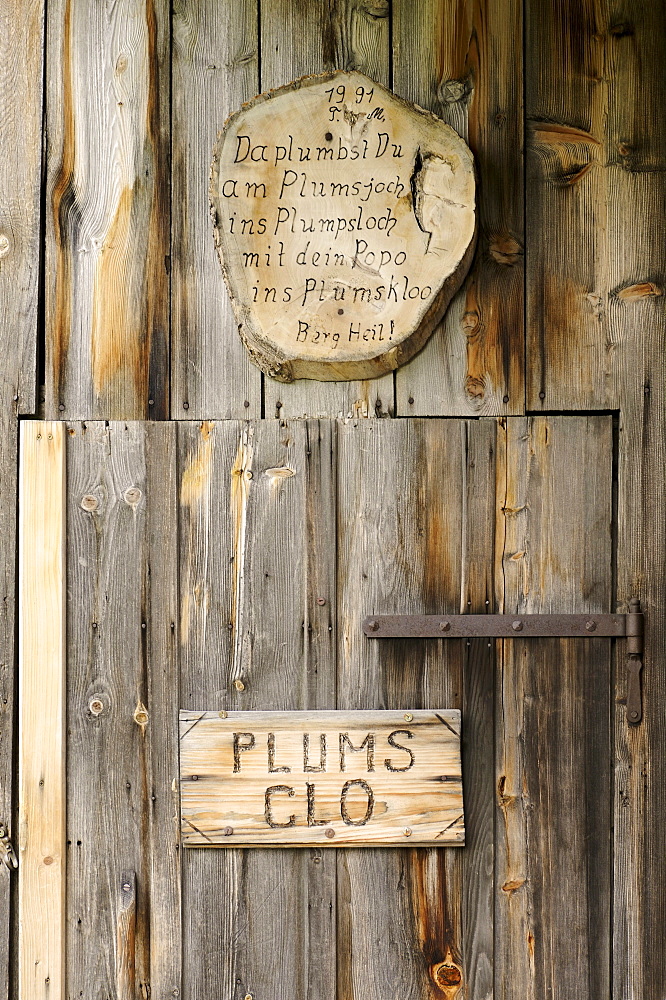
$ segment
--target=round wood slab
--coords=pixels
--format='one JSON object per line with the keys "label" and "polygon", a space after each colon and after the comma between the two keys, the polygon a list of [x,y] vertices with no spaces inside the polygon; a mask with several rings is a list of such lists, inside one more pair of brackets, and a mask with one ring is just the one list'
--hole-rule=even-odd
{"label": "round wood slab", "polygon": [[403,365],[422,347],[460,285],[470,265],[475,243],[475,181],[472,155],[462,139],[437,117],[399,98],[359,73],[336,72],[302,79],[254,99],[229,118],[216,143],[211,176],[211,202],[216,244],[241,336],[254,362],[267,374],[282,381],[304,378],[324,380],[368,379]]}

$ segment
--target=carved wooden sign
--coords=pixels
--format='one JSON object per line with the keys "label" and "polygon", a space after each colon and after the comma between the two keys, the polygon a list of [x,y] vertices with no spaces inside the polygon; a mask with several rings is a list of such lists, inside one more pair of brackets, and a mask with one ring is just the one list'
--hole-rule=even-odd
{"label": "carved wooden sign", "polygon": [[266,373],[284,382],[303,377],[324,380],[372,378],[404,364],[425,343],[469,269],[475,242],[475,183],[472,155],[463,140],[436,116],[406,102],[359,73],[338,72],[303,79],[254,99],[229,118],[216,144],[211,177],[211,203],[218,252],[242,338],[254,362]]}
{"label": "carved wooden sign", "polygon": [[464,827],[460,746],[460,712],[455,710],[423,711],[406,712],[180,712],[180,788],[182,834],[184,846],[224,846],[463,845]]}

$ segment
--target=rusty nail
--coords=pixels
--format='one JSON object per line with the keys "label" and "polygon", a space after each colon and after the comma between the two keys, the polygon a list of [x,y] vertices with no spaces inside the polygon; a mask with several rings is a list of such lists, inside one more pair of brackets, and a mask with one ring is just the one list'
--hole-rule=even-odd
{"label": "rusty nail", "polygon": [[249,480],[253,479],[253,473],[251,470],[247,470],[246,473],[246,478]]}
{"label": "rusty nail", "polygon": [[451,625],[449,621],[441,621],[439,624],[439,629],[444,632],[449,631],[451,627]]}
{"label": "rusty nail", "polygon": [[232,827],[228,826],[224,828],[224,835],[226,836],[232,836],[234,831]]}
{"label": "rusty nail", "polygon": [[325,836],[329,839],[331,839],[335,837],[335,831],[331,828],[329,828],[325,830]]}
{"label": "rusty nail", "polygon": [[379,626],[379,622],[375,620],[372,620],[368,622],[368,628],[373,631],[374,631],[378,630]]}
{"label": "rusty nail", "polygon": [[317,604],[321,606],[324,606],[326,603],[326,599],[321,597],[317,599]]}
{"label": "rusty nail", "polygon": [[630,713],[630,717],[633,719],[637,719],[639,715],[638,711],[635,711],[635,710]]}
{"label": "rusty nail", "polygon": [[248,993],[245,997],[244,1000],[253,1000],[253,998],[252,994]]}
{"label": "rusty nail", "polygon": [[60,411],[64,411],[65,409],[65,405],[64,403],[60,403],[59,405],[59,409]]}
{"label": "rusty nail", "polygon": [[522,622],[518,620],[514,620],[512,623],[512,629],[515,631],[521,631],[523,628],[523,624]]}
{"label": "rusty nail", "polygon": [[412,832],[411,828],[408,828],[408,827],[404,829],[404,835],[408,837],[411,836]]}
{"label": "rusty nail", "polygon": [[198,781],[198,775],[194,774],[191,776],[191,780],[194,781]]}
{"label": "rusty nail", "polygon": [[409,722],[413,721],[413,714],[411,713],[405,713],[404,716],[404,721]]}
{"label": "rusty nail", "polygon": [[593,620],[588,620],[586,623],[585,627],[587,631],[591,632],[595,630],[597,626],[595,621]]}
{"label": "rusty nail", "polygon": [[183,409],[188,410],[189,408],[189,402],[185,401],[184,403],[183,401]]}
{"label": "rusty nail", "polygon": [[238,678],[234,681],[234,685],[237,691],[242,692],[245,688],[245,686],[243,682],[240,678]]}
{"label": "rusty nail", "polygon": [[226,718],[227,718],[227,713],[225,710],[221,710],[218,712],[218,716],[223,719]]}
{"label": "rusty nail", "polygon": [[124,882],[122,886],[123,891],[128,892],[130,891],[131,886],[129,882]]}

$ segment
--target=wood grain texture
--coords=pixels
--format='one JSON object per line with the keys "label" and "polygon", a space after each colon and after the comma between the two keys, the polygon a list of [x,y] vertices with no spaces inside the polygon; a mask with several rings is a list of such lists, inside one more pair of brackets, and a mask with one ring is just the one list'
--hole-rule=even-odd
{"label": "wood grain texture", "polygon": [[[254,424],[230,421],[179,426],[182,707],[194,709],[204,704],[217,709],[322,709],[335,707],[335,573],[332,540],[335,536],[335,432],[329,423],[268,421]],[[335,852],[257,849],[250,851],[194,851],[183,857],[185,997],[205,995],[212,981],[222,994],[335,997]]]}
{"label": "wood grain texture", "polygon": [[[175,607],[175,511],[174,484],[175,430],[172,425],[90,423],[70,426],[68,450],[68,850],[68,990],[71,995],[115,995],[121,981],[129,991],[129,973],[119,959],[118,934],[133,953],[133,980],[139,993],[150,992],[153,972],[156,984],[150,995],[166,997],[180,987],[177,831],[171,785],[177,775],[173,739],[177,716],[176,661],[171,629]],[[124,871],[136,872],[136,888],[130,929],[121,884]]]}
{"label": "wood grain texture", "polygon": [[[610,639],[561,639],[502,640],[497,675],[496,751],[497,755],[496,925],[495,994],[502,998],[580,997],[595,998],[610,994],[610,927],[611,863],[609,837],[611,806],[609,679],[611,675]],[[611,417],[567,417],[508,419],[502,429],[498,454],[498,489],[496,565],[497,599],[501,613],[607,611],[611,600],[611,544],[612,456]]]}
{"label": "wood grain texture", "polygon": [[215,251],[209,208],[209,174],[215,138],[227,117],[259,92],[258,0],[242,0],[231,5],[208,0],[177,0],[173,9],[172,85],[173,89],[172,145],[173,157],[172,208],[172,418],[206,419],[261,416],[261,374],[251,365],[240,340]]}
{"label": "wood grain texture", "polygon": [[41,248],[40,244],[42,143],[44,16],[44,0],[22,0],[18,3],[3,3],[0,8],[0,196],[0,354],[3,359],[1,386],[3,408],[20,413],[34,413],[36,406],[36,369],[39,273]]}
{"label": "wood grain texture", "polygon": [[[340,427],[340,479],[338,553],[340,656],[338,675],[338,708],[416,708],[436,703],[463,710],[463,776],[467,823],[473,832],[469,853],[428,850],[347,851],[339,859],[338,991],[343,996],[453,997],[470,989],[492,988],[492,824],[482,780],[473,792],[465,783],[491,767],[492,747],[487,738],[492,728],[492,652],[454,640],[369,640],[361,633],[360,621],[365,614],[482,611],[491,597],[484,571],[466,559],[493,536],[492,499],[494,492],[493,427],[459,421],[414,421],[392,424],[352,421]],[[373,930],[382,925],[382,938],[396,943],[395,949],[377,949]],[[479,669],[477,675],[463,674],[468,664]]]}
{"label": "wood grain texture", "polygon": [[[16,699],[15,694],[16,676],[16,562],[18,467],[18,427],[12,412],[5,406],[0,417],[0,537],[4,540],[0,550],[0,818],[15,846],[17,840],[13,817],[15,752],[14,748]],[[9,866],[0,863],[0,999],[10,999],[10,961],[16,962],[17,948],[10,949],[10,940],[16,941],[16,926],[11,927],[12,883]]]}
{"label": "wood grain texture", "polygon": [[[302,76],[336,69],[357,70],[384,85],[389,86],[389,4],[384,0],[338,0],[328,5],[312,0],[269,0],[261,3],[261,91],[279,87]],[[389,374],[377,379],[324,384],[305,379],[290,385],[283,384],[264,378],[265,417],[314,417],[391,416],[394,410],[394,375]]]}
{"label": "wood grain texture", "polygon": [[124,0],[109,7],[89,1],[57,0],[48,9],[46,109],[48,125],[46,215],[46,415],[80,419],[162,418],[169,414],[169,328],[170,180],[169,8],[165,0]]}
{"label": "wood grain texture", "polygon": [[19,856],[19,994],[23,1000],[65,1000],[65,882],[66,878],[65,787],[65,591],[65,431],[61,424],[34,421],[22,425],[19,538],[19,782],[18,852]]}
{"label": "wood grain texture", "polygon": [[426,348],[396,375],[396,406],[398,415],[480,415],[524,412],[523,223],[522,5],[516,0],[478,0],[460,5],[452,0],[430,0],[415,5],[408,0],[393,0],[393,89],[399,94],[440,116],[466,139],[474,155],[479,179],[479,243],[470,274]]}
{"label": "wood grain texture", "polygon": [[180,796],[183,846],[192,847],[310,846],[323,847],[402,845],[463,846],[464,826],[460,753],[460,712],[440,709],[427,712],[229,712],[180,710]]}
{"label": "wood grain texture", "polygon": [[666,285],[663,263],[663,208],[666,186],[666,126],[658,109],[666,94],[662,65],[666,39],[666,10],[645,0],[625,6],[609,2],[555,3],[532,0],[527,4],[526,113],[529,122],[527,193],[530,262],[527,274],[528,332],[528,409],[588,409],[623,406],[631,400],[625,392],[640,376],[636,366],[642,353],[663,328]]}

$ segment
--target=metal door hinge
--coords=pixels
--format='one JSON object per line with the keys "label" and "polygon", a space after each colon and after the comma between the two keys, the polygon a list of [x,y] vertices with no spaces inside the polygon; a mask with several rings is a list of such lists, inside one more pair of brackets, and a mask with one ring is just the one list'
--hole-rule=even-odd
{"label": "metal door hinge", "polygon": [[7,867],[10,871],[18,868],[18,860],[10,839],[7,828],[4,824],[0,824],[0,846],[3,854],[2,859]]}
{"label": "metal door hinge", "polygon": [[560,637],[625,637],[627,641],[627,693],[626,706],[628,722],[636,726],[642,718],[641,671],[642,667],[644,627],[640,601],[632,598],[629,614],[594,614],[472,615],[379,615],[367,617],[363,623],[363,631],[370,638],[461,638],[488,637],[501,638]]}

